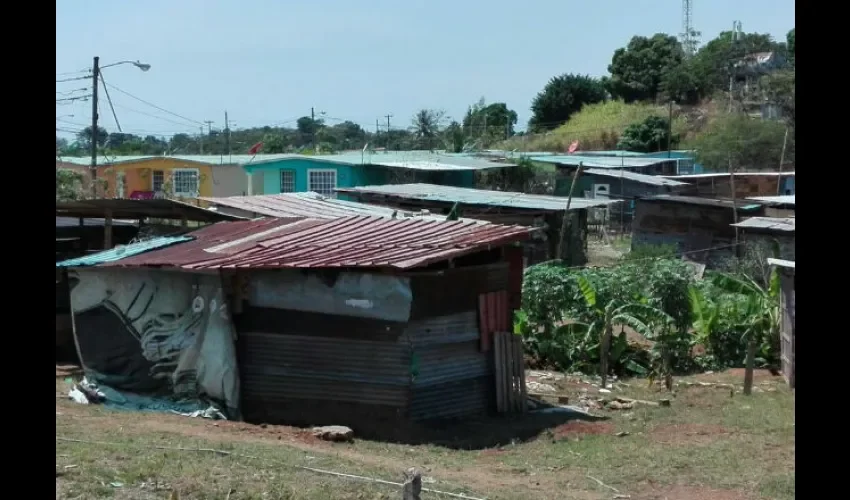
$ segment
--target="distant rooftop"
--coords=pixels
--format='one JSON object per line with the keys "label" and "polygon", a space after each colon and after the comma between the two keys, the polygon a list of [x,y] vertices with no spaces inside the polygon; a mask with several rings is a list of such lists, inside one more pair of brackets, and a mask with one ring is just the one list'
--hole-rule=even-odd
{"label": "distant rooftop", "polygon": [[[116,165],[159,158],[165,158],[194,163],[212,165],[237,165],[249,168],[272,162],[299,159],[329,162],[346,165],[376,165],[417,170],[436,171],[469,170],[478,170],[516,166],[509,162],[496,162],[463,154],[423,151],[399,151],[377,152],[349,151],[336,154],[320,155],[279,154],[237,155],[207,155],[119,156],[98,158],[98,165]],[[86,157],[62,157],[62,162],[89,167],[91,159]]]}
{"label": "distant rooftop", "polygon": [[334,218],[366,215],[390,218],[394,217],[398,219],[411,218],[419,218],[431,220],[445,220],[446,216],[400,210],[382,206],[337,199],[312,192],[301,192],[264,195],[220,197],[202,197],[198,198],[220,206],[232,208],[269,217],[293,217]]}
{"label": "distant rooftop", "polygon": [[[653,202],[662,202],[715,207],[726,208],[732,209],[735,205],[732,200],[704,198],[700,197],[673,195],[664,194],[643,198],[640,201]],[[758,204],[747,204],[739,203],[736,210],[753,210],[762,206]]]}
{"label": "distant rooftop", "polygon": [[782,218],[766,217],[750,217],[750,218],[732,225],[733,226],[746,229],[757,229],[773,231],[791,232],[795,232],[795,218],[793,217]]}
{"label": "distant rooftop", "polygon": [[[664,177],[672,179],[685,180],[707,178],[711,178],[730,177],[729,173],[720,172],[720,173],[715,172],[716,173],[689,174],[685,175],[665,176]],[[791,177],[796,175],[794,171],[789,171],[787,172],[737,172],[733,175],[736,177],[759,177],[757,176],[768,177],[787,176]]]}
{"label": "distant rooftop", "polygon": [[583,155],[560,155],[531,157],[531,161],[563,165],[578,166],[581,162],[585,168],[600,168],[613,169],[646,167],[669,161],[678,161],[674,158],[656,158],[625,156],[617,157],[595,156],[588,156]]}
{"label": "distant rooftop", "polygon": [[[421,201],[452,203],[547,211],[562,211],[566,209],[567,198],[552,196],[500,191],[485,190],[426,184],[402,184],[398,185],[387,185],[367,186],[351,188],[337,188],[338,192],[355,195],[362,194]],[[606,206],[621,200],[575,198],[571,202],[571,210]]]}
{"label": "distant rooftop", "polygon": [[746,199],[759,202],[768,205],[786,205],[795,206],[795,195],[783,195],[779,196],[768,196],[750,197]]}
{"label": "distant rooftop", "polygon": [[647,175],[624,170],[600,169],[592,168],[584,171],[583,174],[593,175],[607,177],[615,179],[623,179],[647,185],[676,187],[677,186],[685,186],[689,184],[682,182],[659,176]]}

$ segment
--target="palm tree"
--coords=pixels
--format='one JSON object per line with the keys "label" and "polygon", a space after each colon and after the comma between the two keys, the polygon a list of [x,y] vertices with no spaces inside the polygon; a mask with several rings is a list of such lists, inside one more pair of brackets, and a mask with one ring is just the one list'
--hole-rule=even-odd
{"label": "palm tree", "polygon": [[[579,276],[577,282],[587,309],[581,322],[586,326],[589,336],[598,330],[600,335],[600,365],[601,387],[606,388],[609,369],[609,357],[614,325],[627,325],[646,338],[651,338],[653,334],[645,319],[649,318],[655,320],[662,319],[672,321],[667,314],[656,308],[641,303],[629,303],[618,306],[616,300],[611,300],[605,305],[599,304],[596,290],[590,282],[583,276]],[[636,313],[642,313],[640,318]]]}
{"label": "palm tree", "polygon": [[752,392],[754,364],[758,343],[764,339],[779,335],[780,313],[779,303],[780,283],[778,275],[775,271],[771,274],[768,286],[765,288],[756,281],[745,275],[740,277],[722,273],[715,274],[715,283],[729,292],[741,294],[745,299],[742,304],[745,321],[737,326],[743,330],[747,345],[745,367],[744,394],[748,396]]}
{"label": "palm tree", "polygon": [[422,109],[413,116],[411,130],[418,140],[420,146],[425,145],[427,149],[432,150],[434,140],[439,134],[440,130],[440,126],[444,116],[444,112],[428,109]]}

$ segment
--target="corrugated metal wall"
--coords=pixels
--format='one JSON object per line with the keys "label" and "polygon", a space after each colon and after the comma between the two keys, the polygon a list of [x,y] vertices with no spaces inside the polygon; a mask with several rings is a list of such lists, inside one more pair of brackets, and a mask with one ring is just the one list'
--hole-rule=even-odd
{"label": "corrugated metal wall", "polygon": [[[444,271],[439,279],[433,276],[412,277],[413,299],[413,311],[418,311],[424,318],[412,321],[402,337],[411,343],[418,372],[413,380],[409,416],[413,420],[465,417],[487,412],[494,404],[492,350],[483,352],[480,347],[480,334],[478,322],[478,296],[483,293],[506,290],[510,287],[509,264],[503,263],[473,268]],[[449,295],[450,300],[437,300],[436,297]]]}
{"label": "corrugated metal wall", "polygon": [[247,421],[316,425],[334,423],[361,429],[392,425],[390,421],[461,417],[484,413],[494,404],[491,351],[481,352],[478,322],[478,297],[481,293],[509,289],[509,265],[503,263],[411,275],[413,293],[412,320],[404,323],[259,307],[250,304],[234,320],[237,330],[243,414]]}

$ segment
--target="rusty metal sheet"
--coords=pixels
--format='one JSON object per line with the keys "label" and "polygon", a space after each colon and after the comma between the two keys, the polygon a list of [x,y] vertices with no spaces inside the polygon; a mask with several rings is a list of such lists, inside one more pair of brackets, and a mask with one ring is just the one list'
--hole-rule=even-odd
{"label": "rusty metal sheet", "polygon": [[409,269],[441,261],[527,239],[532,229],[518,226],[484,225],[469,221],[440,221],[409,219],[401,220],[362,216],[333,219],[273,219],[219,224],[191,233],[196,241],[122,260],[111,265],[123,267],[156,266],[180,267],[186,269],[222,269],[340,267],[357,267]]}

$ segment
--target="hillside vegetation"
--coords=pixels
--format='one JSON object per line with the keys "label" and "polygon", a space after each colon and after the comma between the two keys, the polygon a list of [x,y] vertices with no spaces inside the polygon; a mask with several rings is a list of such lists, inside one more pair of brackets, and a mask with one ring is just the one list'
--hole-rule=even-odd
{"label": "hillside vegetation", "polygon": [[[504,142],[501,147],[508,150],[515,149],[526,151],[565,151],[573,141],[578,140],[580,149],[585,150],[615,150],[620,136],[629,125],[640,122],[651,116],[668,117],[669,109],[665,106],[660,106],[639,102],[628,104],[621,100],[585,105],[564,124],[548,133],[514,137]],[[689,124],[689,118],[680,107],[674,107],[673,134],[687,135],[692,128]]]}

